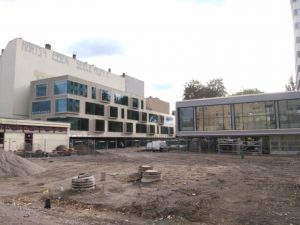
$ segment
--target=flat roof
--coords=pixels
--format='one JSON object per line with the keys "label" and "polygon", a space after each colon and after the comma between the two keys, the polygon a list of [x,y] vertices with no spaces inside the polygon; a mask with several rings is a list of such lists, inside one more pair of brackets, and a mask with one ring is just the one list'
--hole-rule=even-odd
{"label": "flat roof", "polygon": [[269,93],[265,93],[249,95],[243,95],[231,96],[212,98],[208,98],[196,99],[180,101],[176,102],[176,108],[181,107],[202,106],[214,105],[229,104],[247,103],[250,102],[270,101],[281,100],[300,99],[300,91],[286,91],[288,92]]}
{"label": "flat roof", "polygon": [[69,123],[57,122],[53,122],[37,120],[26,120],[20,119],[4,118],[0,118],[0,124],[19,125],[34,126],[51,127],[55,126],[56,127],[70,128],[70,124]]}

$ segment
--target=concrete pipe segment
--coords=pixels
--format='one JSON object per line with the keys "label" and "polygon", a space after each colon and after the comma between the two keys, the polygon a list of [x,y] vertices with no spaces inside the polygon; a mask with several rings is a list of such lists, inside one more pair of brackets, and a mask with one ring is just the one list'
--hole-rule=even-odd
{"label": "concrete pipe segment", "polygon": [[139,165],[139,169],[138,172],[142,174],[143,174],[144,171],[149,170],[153,170],[153,167],[148,165],[142,165],[140,167]]}
{"label": "concrete pipe segment", "polygon": [[143,183],[149,183],[159,181],[161,177],[161,173],[156,170],[146,170],[145,172],[144,170],[141,181]]}
{"label": "concrete pipe segment", "polygon": [[95,177],[91,175],[85,174],[79,174],[79,175],[72,178],[72,189],[78,191],[86,191],[95,189]]}

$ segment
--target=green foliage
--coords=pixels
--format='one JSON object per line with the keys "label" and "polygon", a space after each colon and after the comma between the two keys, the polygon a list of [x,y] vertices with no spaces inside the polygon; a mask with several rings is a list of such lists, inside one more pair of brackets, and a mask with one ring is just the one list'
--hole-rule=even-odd
{"label": "green foliage", "polygon": [[265,92],[258,90],[260,89],[254,88],[252,89],[244,89],[240,91],[233,94],[231,95],[247,95],[256,94],[263,93]]}
{"label": "green foliage", "polygon": [[227,94],[226,89],[223,83],[223,79],[219,78],[217,79],[213,79],[209,81],[206,85],[200,84],[202,83],[196,80],[192,80],[184,84],[184,90],[183,99],[186,100],[191,99],[208,98],[225,96]]}
{"label": "green foliage", "polygon": [[296,89],[296,85],[292,75],[291,74],[289,81],[287,85],[285,85],[286,91],[295,91]]}

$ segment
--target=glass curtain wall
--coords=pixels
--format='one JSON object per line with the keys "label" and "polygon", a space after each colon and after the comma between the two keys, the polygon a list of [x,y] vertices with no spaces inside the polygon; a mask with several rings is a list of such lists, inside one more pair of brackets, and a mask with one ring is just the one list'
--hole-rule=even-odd
{"label": "glass curtain wall", "polygon": [[185,108],[180,108],[178,109],[179,121],[179,130],[182,131],[194,131],[194,108],[192,107],[187,107]]}
{"label": "glass curtain wall", "polygon": [[197,127],[197,131],[205,131],[224,130],[230,130],[232,129],[231,120],[231,112],[230,105],[217,105],[215,106],[206,106],[196,107],[196,115]]}
{"label": "glass curtain wall", "polygon": [[235,126],[237,130],[241,130],[262,129],[275,129],[276,127],[275,105],[273,101],[269,101],[265,102],[258,102],[250,103],[236,104],[234,105],[235,113]]}
{"label": "glass curtain wall", "polygon": [[300,128],[300,99],[297,99],[293,100],[288,100],[280,101],[278,102],[279,114],[280,128]]}

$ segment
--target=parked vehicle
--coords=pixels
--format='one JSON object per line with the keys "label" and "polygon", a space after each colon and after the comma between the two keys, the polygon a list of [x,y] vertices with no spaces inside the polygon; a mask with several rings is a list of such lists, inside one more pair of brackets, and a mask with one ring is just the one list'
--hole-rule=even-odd
{"label": "parked vehicle", "polygon": [[148,143],[147,142],[146,149],[148,151],[168,151],[168,147],[166,141],[153,141]]}

